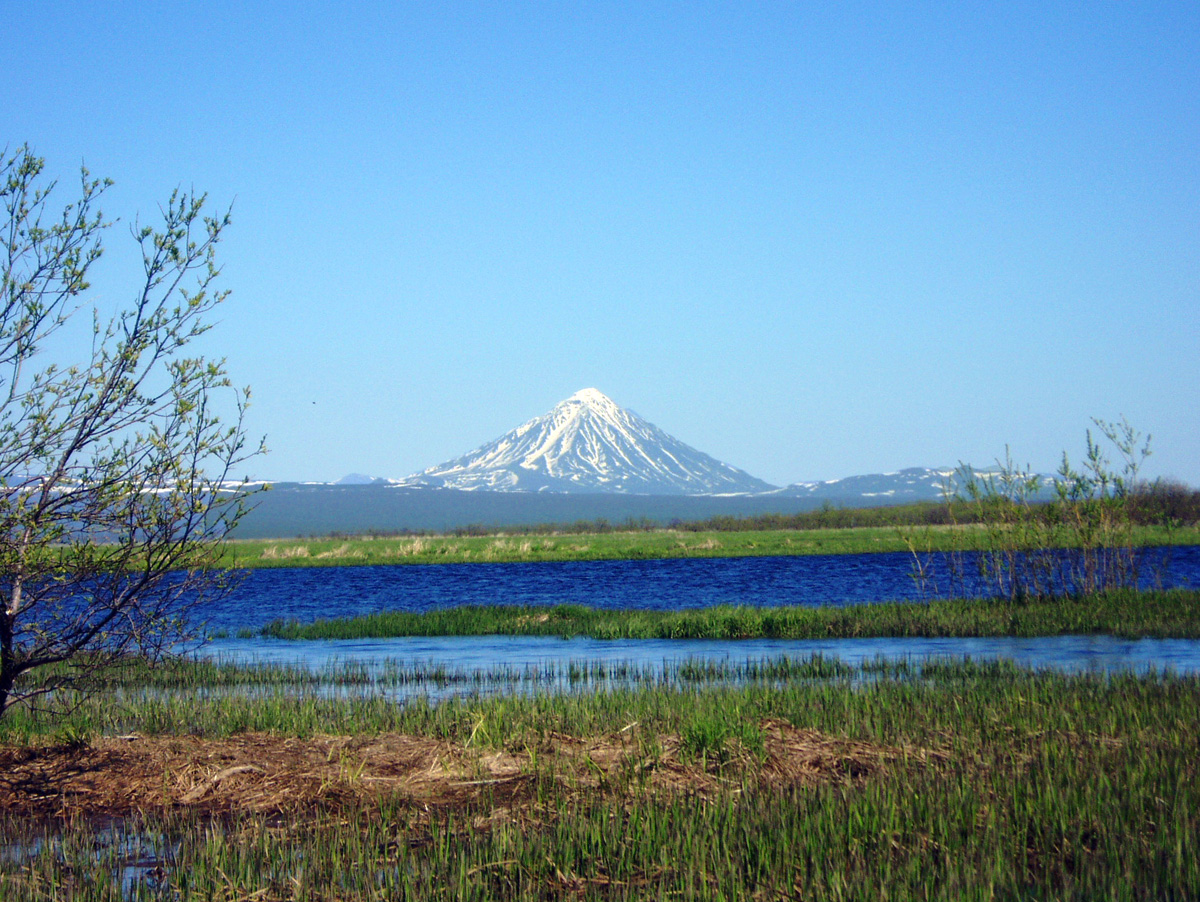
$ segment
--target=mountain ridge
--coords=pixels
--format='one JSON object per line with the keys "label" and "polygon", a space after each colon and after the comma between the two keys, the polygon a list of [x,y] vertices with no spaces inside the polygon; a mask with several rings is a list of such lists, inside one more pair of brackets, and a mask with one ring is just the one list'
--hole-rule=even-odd
{"label": "mountain ridge", "polygon": [[693,448],[628,409],[622,408],[594,387],[578,391],[542,415],[465,454],[392,483],[399,486],[518,492],[611,493],[649,495],[697,495],[754,494],[778,490],[775,486]]}
{"label": "mountain ridge", "polygon": [[[856,475],[821,481],[805,481],[777,487],[693,448],[593,388],[585,388],[554,406],[551,410],[458,457],[400,479],[386,479],[353,472],[333,485],[372,485],[400,489],[442,489],[472,492],[720,497],[806,499],[817,504],[881,504],[941,500],[958,485],[960,467],[909,467],[893,472]],[[988,476],[988,471],[974,470],[976,476]]]}

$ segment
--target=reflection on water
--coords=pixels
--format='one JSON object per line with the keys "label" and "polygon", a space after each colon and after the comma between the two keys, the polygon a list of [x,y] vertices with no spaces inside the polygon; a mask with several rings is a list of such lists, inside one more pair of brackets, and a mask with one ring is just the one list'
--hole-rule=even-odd
{"label": "reflection on water", "polygon": [[1200,641],[1175,639],[1126,639],[1091,635],[1030,638],[940,638],[801,640],[606,640],[571,638],[491,636],[475,637],[410,637],[387,639],[293,642],[269,639],[233,639],[213,641],[197,651],[198,656],[235,662],[293,664],[316,670],[347,665],[378,667],[384,664],[412,670],[440,670],[458,675],[460,682],[469,682],[470,675],[501,671],[512,673],[560,672],[575,662],[582,666],[605,665],[607,669],[659,676],[688,661],[739,664],[784,658],[799,659],[818,656],[856,666],[879,660],[923,660],[928,658],[990,660],[1002,659],[1033,669],[1052,668],[1068,672],[1155,671],[1169,669],[1180,674],[1200,674]]}
{"label": "reflection on water", "polygon": [[118,890],[121,899],[150,898],[177,898],[168,878],[178,844],[160,829],[146,829],[139,818],[109,817],[102,815],[86,819],[84,831],[79,835],[79,822],[66,827],[54,821],[25,825],[29,831],[22,840],[0,843],[0,861],[22,864],[43,856],[60,860],[77,858],[78,845],[82,843],[87,850],[86,859],[90,860],[98,874],[107,871],[112,880],[111,887]]}

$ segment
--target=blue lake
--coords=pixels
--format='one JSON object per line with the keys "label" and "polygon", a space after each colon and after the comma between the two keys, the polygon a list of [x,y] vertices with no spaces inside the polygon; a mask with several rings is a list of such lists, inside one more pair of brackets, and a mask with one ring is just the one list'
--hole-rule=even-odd
{"label": "blue lake", "polygon": [[[423,611],[465,604],[547,605],[570,603],[605,609],[627,608],[665,610],[723,605],[841,605],[927,598],[914,579],[911,555],[883,554],[633,561],[289,568],[250,571],[232,595],[206,608],[210,630],[236,631],[259,627],[277,618],[307,621],[392,610]],[[612,642],[509,637],[413,638],[348,642],[291,642],[227,639],[210,642],[205,655],[242,660],[287,661],[318,667],[333,662],[366,662],[387,659],[414,666],[434,664],[481,671],[498,666],[520,667],[571,660],[622,662],[650,668],[689,658],[731,661],[820,653],[853,663],[876,656],[1005,658],[1034,667],[1052,666],[1070,670],[1170,669],[1188,673],[1200,672],[1200,642],[1189,640],[1130,640],[1070,636],[1039,639],[902,639],[716,642],[651,640]],[[1200,545],[1149,551],[1142,571],[1167,587],[1200,585]],[[987,594],[980,583],[975,594]]]}
{"label": "blue lake", "polygon": [[[789,605],[841,605],[900,600],[923,600],[930,596],[913,578],[913,557],[906,553],[580,562],[360,566],[262,569],[251,571],[230,596],[205,608],[211,629],[234,632],[243,627],[257,628],[275,619],[313,620],[395,610],[420,612],[461,605],[532,605],[580,604],[599,609],[671,610],[726,605],[767,607]],[[1200,545],[1148,550],[1142,569],[1147,586],[1157,582],[1169,587],[1200,586]],[[972,579],[968,560],[966,594],[981,596],[988,594],[985,583]],[[945,558],[939,555],[932,560],[936,571],[946,572]]]}

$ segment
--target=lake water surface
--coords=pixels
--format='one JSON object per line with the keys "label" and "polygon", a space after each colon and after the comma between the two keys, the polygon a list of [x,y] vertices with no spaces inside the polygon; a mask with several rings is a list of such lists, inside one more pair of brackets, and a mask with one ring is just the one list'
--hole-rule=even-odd
{"label": "lake water surface", "polygon": [[[465,604],[553,605],[567,603],[608,610],[621,608],[667,610],[725,605],[839,605],[921,599],[929,596],[914,579],[911,554],[881,554],[505,564],[398,565],[254,570],[230,597],[208,608],[210,629],[236,634],[239,629],[259,627],[277,618],[305,621],[394,610],[418,612]],[[819,653],[854,664],[866,659],[943,657],[1004,658],[1025,665],[1069,670],[1170,669],[1183,673],[1200,673],[1200,642],[1189,640],[1124,640],[1092,635],[1029,639],[884,639],[813,641],[750,640],[746,641],[601,640],[511,637],[449,637],[323,642],[225,639],[212,641],[202,654],[230,659],[289,662],[318,668],[331,663],[397,661],[406,666],[443,666],[480,673],[499,666],[521,668],[574,660],[625,663],[641,668],[659,668],[680,660],[743,661],[782,656],[801,657]],[[1200,545],[1150,551],[1142,571],[1165,586],[1200,586]],[[980,582],[974,594],[987,594]]]}
{"label": "lake water surface", "polygon": [[[461,605],[532,605],[580,604],[599,609],[672,610],[727,605],[766,607],[790,605],[840,605],[928,599],[936,586],[923,587],[913,578],[913,557],[906,553],[574,562],[351,566],[248,570],[245,581],[227,598],[206,608],[211,628],[233,633],[242,628],[257,628],[278,618],[308,621],[394,610],[420,612]],[[1200,586],[1200,545],[1148,550],[1142,569],[1145,585]],[[965,569],[965,595],[988,596],[988,585],[974,576],[970,561]],[[934,572],[947,572],[945,555],[932,556]]]}

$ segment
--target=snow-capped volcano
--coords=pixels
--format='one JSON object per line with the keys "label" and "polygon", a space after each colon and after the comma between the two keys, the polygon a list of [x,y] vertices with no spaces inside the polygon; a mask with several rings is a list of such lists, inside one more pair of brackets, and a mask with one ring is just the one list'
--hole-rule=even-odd
{"label": "snow-capped volcano", "polygon": [[622,408],[598,390],[592,388],[581,390],[549,411],[476,450],[400,481],[404,485],[421,485],[465,490],[579,492],[611,492],[631,494],[678,495],[756,493],[770,490],[774,487],[687,445],[632,412]]}

